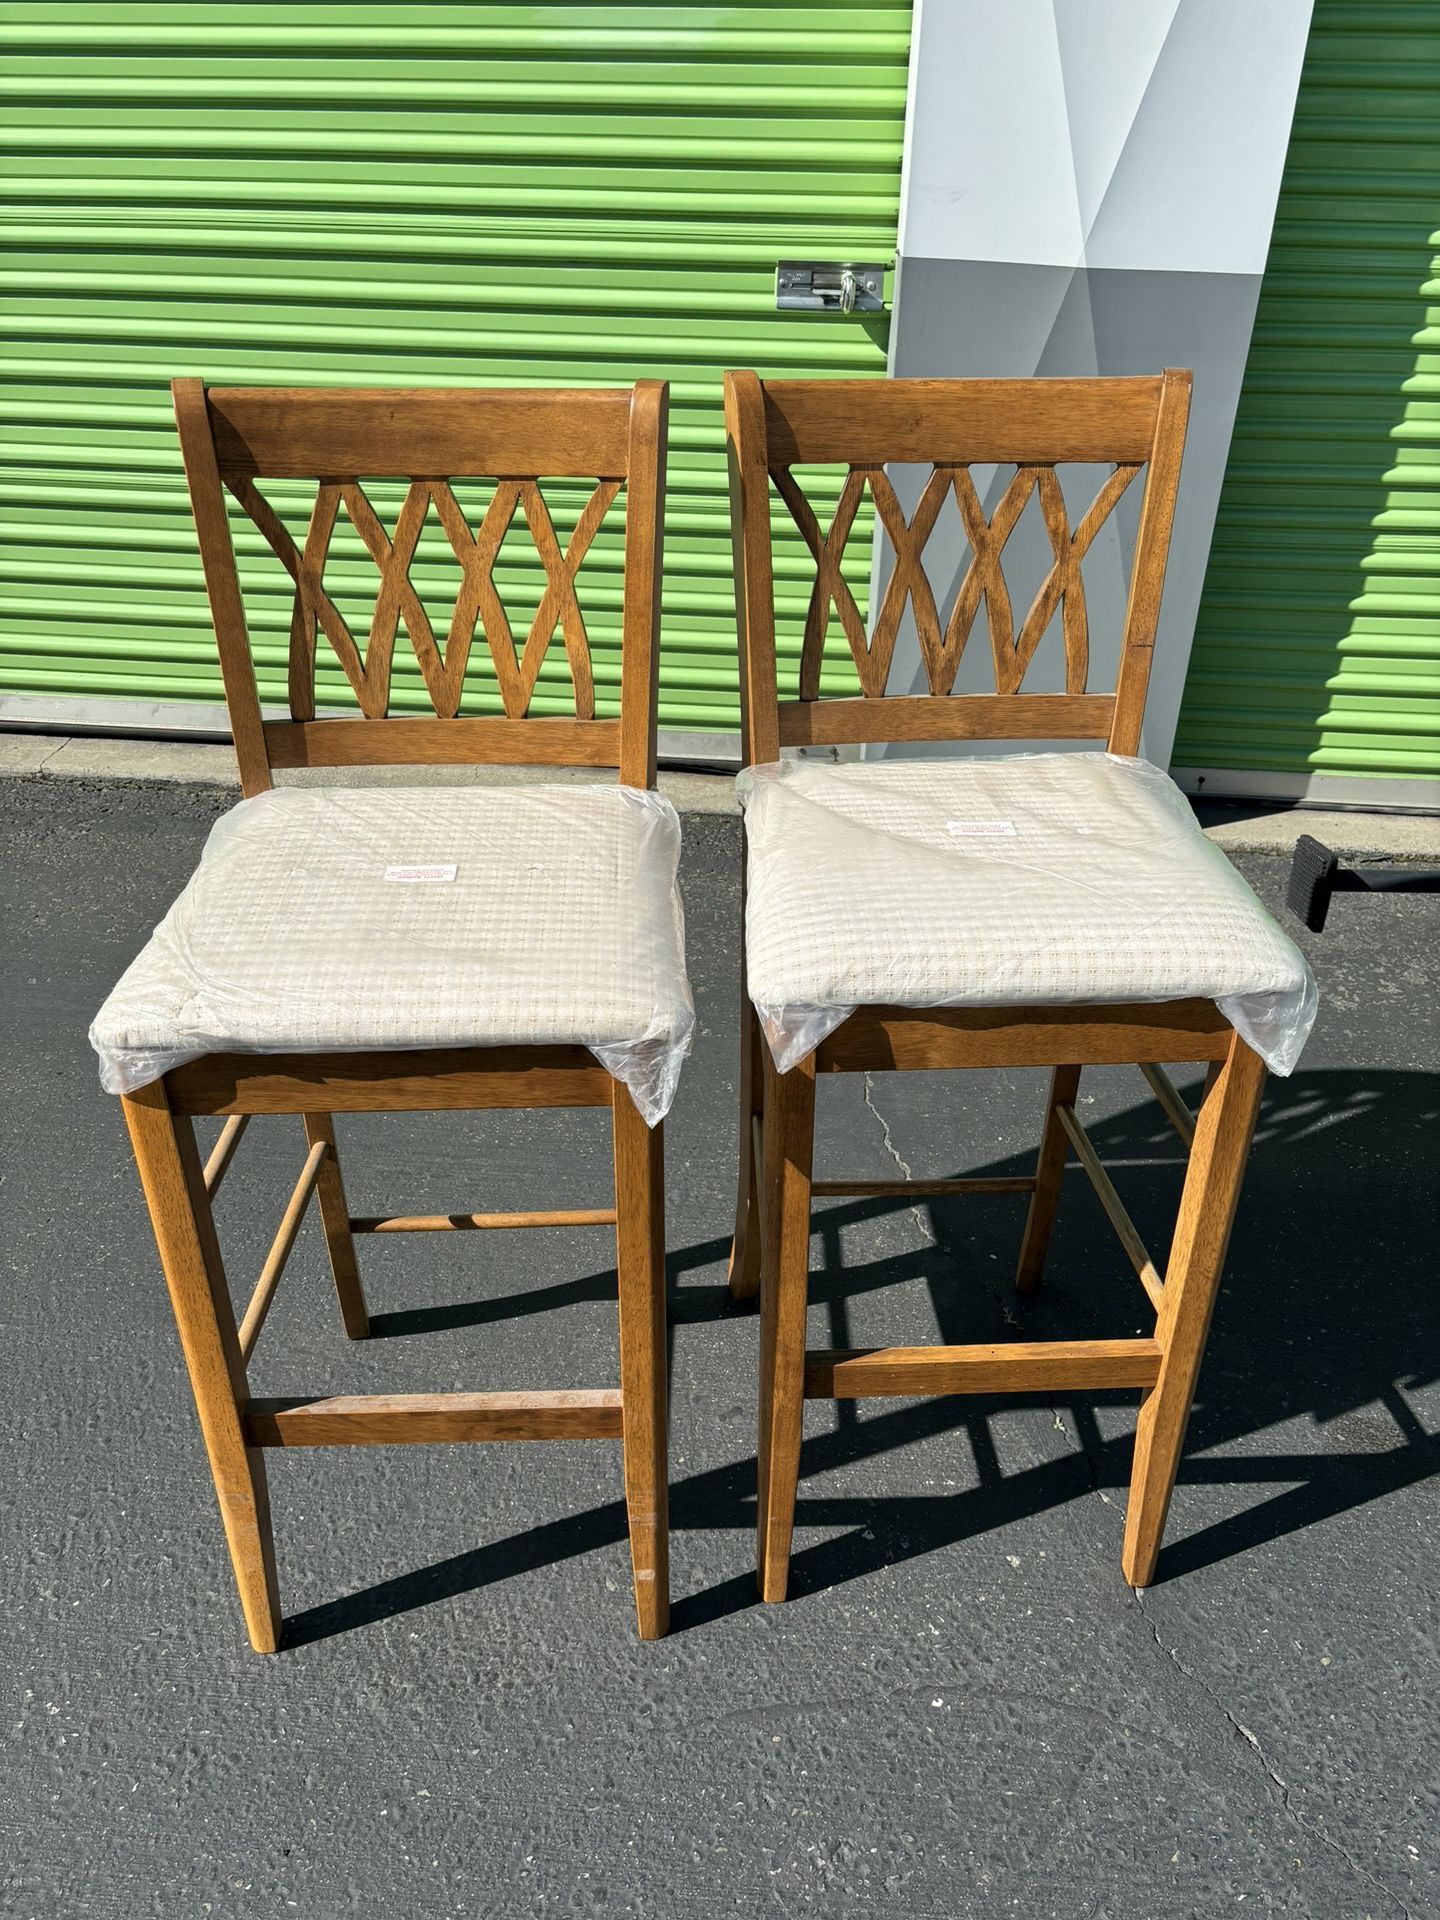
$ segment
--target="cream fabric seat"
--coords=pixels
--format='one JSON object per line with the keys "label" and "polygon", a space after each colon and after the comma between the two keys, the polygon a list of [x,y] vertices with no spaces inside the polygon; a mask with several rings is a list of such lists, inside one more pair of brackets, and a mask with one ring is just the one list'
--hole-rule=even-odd
{"label": "cream fabric seat", "polygon": [[677,877],[680,829],[672,806],[653,792],[599,785],[520,788],[279,789],[243,801],[215,825],[195,875],[100,1010],[90,1031],[108,1091],[129,1091],[188,1061],[214,1051],[320,1052],[565,1043],[585,1045],[629,1088],[651,1125],[668,1110],[693,1028]]}
{"label": "cream fabric seat", "polygon": [[1090,752],[828,766],[792,761],[750,769],[739,777],[749,851],[747,927],[748,985],[782,1072],[802,1059],[858,1005],[973,1006],[1211,999],[1276,1072],[1290,1072],[1315,1016],[1316,995],[1306,961],[1233,867],[1202,834],[1184,798],[1166,776],[1144,761]]}

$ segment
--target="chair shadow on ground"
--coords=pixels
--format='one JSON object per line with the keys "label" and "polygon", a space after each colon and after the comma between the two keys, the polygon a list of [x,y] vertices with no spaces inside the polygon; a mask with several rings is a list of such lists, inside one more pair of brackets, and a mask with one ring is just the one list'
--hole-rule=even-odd
{"label": "chair shadow on ground", "polygon": [[[1177,1503],[1155,1581],[1157,1585],[1383,1498],[1440,1471],[1440,1433],[1428,1433],[1407,1397],[1440,1379],[1435,1153],[1440,1077],[1413,1073],[1316,1072],[1269,1084],[1179,1476]],[[995,1415],[1035,1396],[834,1404],[829,1431],[810,1433],[803,1451],[790,1595],[826,1589],[1105,1489],[1128,1486],[1132,1422],[1103,1434],[1096,1409],[1136,1406],[1134,1394],[1110,1393],[1053,1400],[1073,1440],[1067,1451],[1003,1472],[991,1426]],[[915,1204],[890,1198],[817,1204],[810,1297],[830,1321],[829,1344],[850,1345],[849,1312],[860,1296],[923,1280],[941,1341],[1103,1336],[1135,1331],[1142,1294],[1085,1181],[1072,1169],[1042,1292],[1021,1300],[1010,1287],[1023,1201],[924,1201],[932,1243],[857,1268],[840,1261],[841,1229]],[[295,1615],[286,1622],[285,1646],[300,1646],[626,1540],[625,1507],[620,1499],[525,1531]],[[1090,1129],[1155,1257],[1162,1263],[1183,1169],[1181,1150],[1156,1106],[1146,1101]],[[949,1433],[966,1441],[970,1486],[942,1494],[806,1493],[807,1482]],[[671,1483],[673,1530],[754,1528],[754,1460],[745,1456]],[[496,1300],[377,1317],[377,1331],[390,1334],[466,1325],[614,1295],[614,1270]],[[723,1263],[728,1245],[716,1238],[671,1255],[672,1353],[675,1328],[754,1313],[732,1305],[723,1284],[683,1285],[685,1275]],[[758,1603],[749,1571],[674,1602],[671,1630],[687,1630]],[[1273,1451],[1255,1438],[1296,1419],[1334,1431],[1348,1420],[1364,1423],[1363,1446]],[[1257,1495],[1221,1519],[1187,1533],[1186,1487],[1254,1487]],[[1029,1170],[1019,1157],[960,1171],[1002,1174]],[[834,1529],[830,1538],[806,1544],[805,1528]]]}

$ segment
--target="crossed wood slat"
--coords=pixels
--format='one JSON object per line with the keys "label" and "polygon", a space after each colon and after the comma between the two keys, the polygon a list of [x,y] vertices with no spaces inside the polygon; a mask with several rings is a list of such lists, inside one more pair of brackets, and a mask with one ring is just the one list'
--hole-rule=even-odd
{"label": "crossed wood slat", "polygon": [[[816,575],[806,615],[798,689],[800,700],[818,699],[825,642],[832,606],[839,616],[865,697],[883,697],[888,683],[897,637],[907,602],[911,604],[931,694],[950,693],[982,600],[986,603],[997,693],[1018,693],[1042,637],[1060,608],[1066,661],[1066,693],[1084,693],[1088,676],[1088,623],[1081,564],[1100,529],[1141,467],[1117,464],[1073,531],[1054,465],[1019,465],[988,521],[967,465],[934,466],[909,521],[883,468],[854,466],[846,474],[829,532],[822,531],[812,507],[789,468],[772,469],[774,481],[814,559]],[[867,487],[894,555],[894,566],[870,634],[842,572],[844,550]],[[1037,497],[1054,558],[1017,633],[1002,553],[1032,496]],[[949,492],[953,491],[972,555],[943,631],[936,599],[923,564],[924,551]]]}
{"label": "crossed wood slat", "polygon": [[[315,719],[315,671],[318,634],[324,632],[366,718],[384,718],[389,710],[395,641],[402,621],[437,718],[457,715],[477,624],[489,647],[505,712],[512,719],[526,716],[556,627],[561,630],[574,689],[576,718],[593,719],[596,704],[589,641],[575,589],[577,573],[623,482],[603,479],[596,485],[563,551],[539,486],[535,481],[499,481],[477,532],[472,531],[447,479],[415,479],[409,485],[392,533],[387,533],[358,480],[320,480],[302,550],[272,507],[250,480],[230,481],[236,499],[256,525],[294,582],[289,651],[289,705],[295,721]],[[364,652],[324,585],[324,569],[342,505],[379,571],[380,583]],[[492,574],[518,506],[522,511],[547,580],[520,654]],[[443,652],[409,575],[431,502],[463,574]]]}

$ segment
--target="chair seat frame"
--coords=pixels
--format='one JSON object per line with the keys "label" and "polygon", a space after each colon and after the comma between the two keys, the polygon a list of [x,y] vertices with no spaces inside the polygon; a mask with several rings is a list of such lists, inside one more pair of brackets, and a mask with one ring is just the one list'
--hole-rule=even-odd
{"label": "chair seat frame", "polygon": [[[667,1367],[662,1126],[648,1127],[626,1087],[581,1046],[537,1045],[377,1052],[206,1055],[121,1098],[194,1395],[247,1630],[257,1652],[277,1651],[283,1631],[264,1454],[275,1447],[594,1438],[621,1441],[639,1636],[653,1640],[668,1631]],[[176,408],[245,794],[266,790],[272,766],[504,760],[617,768],[623,783],[655,786],[655,707],[667,393],[663,382],[639,382],[632,392],[541,393],[210,390],[189,379],[174,383]],[[523,475],[522,458],[551,474],[595,474],[626,495],[625,604],[620,718],[529,718],[529,686],[514,698],[514,648],[504,716],[470,719],[449,715],[389,720],[384,695],[362,720],[317,720],[295,665],[313,645],[317,572],[297,568],[291,704],[304,718],[262,719],[220,483],[242,496],[256,475]],[[358,1341],[371,1331],[354,1238],[372,1233],[615,1225],[618,1283],[620,1384],[600,1389],[265,1398],[252,1395],[247,1369],[311,1200],[317,1203],[345,1332]],[[610,1109],[614,1154],[613,1205],[586,1209],[434,1215],[352,1215],[342,1179],[333,1118],[336,1113],[478,1111],[559,1107]],[[263,1269],[238,1322],[220,1248],[213,1204],[252,1117],[299,1115],[308,1151]],[[203,1163],[193,1121],[208,1115],[225,1123]],[[392,579],[382,591],[382,606],[406,590]],[[526,655],[533,673],[549,635]]]}
{"label": "chair seat frame", "polygon": [[[970,1008],[859,1007],[790,1072],[778,1072],[743,980],[739,1184],[729,1288],[738,1302],[760,1296],[757,1575],[764,1600],[786,1598],[806,1399],[1140,1389],[1141,1400],[1122,1554],[1124,1576],[1137,1588],[1152,1581],[1266,1074],[1261,1060],[1211,1001]],[[726,376],[746,761],[776,761],[782,747],[836,742],[1097,738],[1116,753],[1137,754],[1188,407],[1189,375],[1171,372],[1156,380],[801,382],[761,383],[752,373]],[[812,599],[798,701],[778,698],[770,540],[769,480],[792,496],[791,462],[842,462],[883,482],[882,462],[1053,462],[1099,459],[1148,467],[1116,692],[1087,693],[1082,601],[1078,642],[1081,665],[1062,694],[1024,694],[1008,657],[1006,691],[956,695],[934,684],[945,666],[932,601],[931,693],[887,698],[860,635],[848,632],[866,691],[853,698],[815,698],[825,620]],[[1094,1188],[1155,1313],[1147,1337],[844,1350],[805,1347],[812,1204],[815,1198],[1027,1193],[1030,1199],[1015,1280],[1022,1294],[1039,1287],[1071,1151]],[[814,1101],[818,1074],[1047,1066],[1051,1073],[1034,1173],[1010,1178],[868,1181],[813,1177]],[[1075,1111],[1085,1066],[1136,1064],[1189,1152],[1177,1223],[1163,1276],[1151,1257]],[[1206,1065],[1204,1099],[1193,1115],[1165,1071],[1165,1062]],[[810,542],[834,586],[837,565],[817,531]],[[877,488],[877,506],[892,531],[896,508]],[[904,563],[912,590],[918,558],[912,535]]]}

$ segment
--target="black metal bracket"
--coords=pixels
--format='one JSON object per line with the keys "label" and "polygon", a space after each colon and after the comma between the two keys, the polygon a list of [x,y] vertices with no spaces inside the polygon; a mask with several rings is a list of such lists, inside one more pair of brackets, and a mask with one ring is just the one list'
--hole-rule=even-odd
{"label": "black metal bracket", "polygon": [[1342,867],[1336,854],[1311,836],[1301,834],[1295,846],[1286,894],[1287,907],[1312,931],[1323,931],[1332,895],[1337,892],[1397,892],[1440,893],[1440,869],[1412,867],[1401,864]]}

